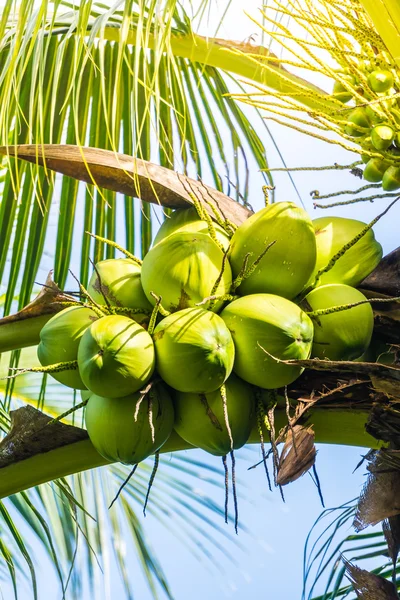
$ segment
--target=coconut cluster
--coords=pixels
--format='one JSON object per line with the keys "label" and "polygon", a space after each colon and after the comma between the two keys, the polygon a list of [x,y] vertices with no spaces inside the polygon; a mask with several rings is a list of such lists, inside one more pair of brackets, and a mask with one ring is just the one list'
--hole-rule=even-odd
{"label": "coconut cluster", "polygon": [[344,133],[360,144],[361,157],[365,165],[363,176],[368,182],[377,183],[382,182],[382,186],[385,191],[394,191],[400,188],[400,105],[397,100],[400,89],[400,82],[397,70],[385,53],[381,53],[366,60],[356,69],[345,68],[338,72],[338,78],[333,85],[333,96],[345,104],[351,103],[351,108],[343,113],[343,120],[341,124]]}
{"label": "coconut cluster", "polygon": [[228,222],[213,223],[209,217],[200,218],[195,208],[176,210],[162,225],[152,247],[142,262],[133,258],[103,260],[96,265],[83,302],[66,308],[51,318],[41,331],[38,357],[43,366],[53,365],[49,372],[64,385],[80,390],[87,401],[86,425],[90,438],[98,452],[108,460],[136,464],[160,449],[174,429],[186,442],[221,457],[245,444],[255,423],[257,408],[262,390],[276,390],[294,382],[304,370],[296,362],[310,357],[333,360],[356,360],[368,349],[373,329],[373,309],[356,287],[379,263],[383,249],[363,222],[335,217],[326,217],[312,221],[306,212],[289,201],[266,206],[237,228]]}

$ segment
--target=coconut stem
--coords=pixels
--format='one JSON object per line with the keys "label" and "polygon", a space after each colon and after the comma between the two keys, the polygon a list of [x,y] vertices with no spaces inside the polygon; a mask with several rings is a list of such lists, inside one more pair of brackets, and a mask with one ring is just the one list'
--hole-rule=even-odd
{"label": "coconut stem", "polygon": [[245,272],[246,274],[249,259],[251,255],[251,253],[250,252],[245,255],[242,266],[238,274],[238,275],[232,283],[231,290],[233,294],[238,287],[239,287],[242,282],[244,278]]}
{"label": "coconut stem", "polygon": [[227,261],[228,252],[223,251],[225,252],[224,253],[220,272],[211,290],[210,297],[214,297],[210,302],[209,310],[213,310],[215,303],[217,298],[216,293],[222,279],[225,269]]}
{"label": "coconut stem", "polygon": [[239,296],[228,294],[224,294],[226,295],[219,296],[217,295],[209,296],[203,299],[200,303],[196,303],[196,306],[201,306],[208,303],[210,301],[219,301],[223,302],[228,301],[230,302],[238,298],[239,298]]}
{"label": "coconut stem", "polygon": [[269,192],[275,189],[275,186],[265,185],[262,188],[262,189],[264,196],[264,203],[265,207],[269,206],[270,203]]}
{"label": "coconut stem", "polygon": [[[195,208],[200,219],[206,222],[207,224],[209,235],[222,251],[224,252],[224,249],[222,245],[219,241],[216,236],[216,231],[212,219],[208,213],[204,208],[201,202],[193,192],[194,191],[189,191],[188,193],[192,200]],[[190,182],[188,182],[190,189],[192,190]]]}
{"label": "coconut stem", "polygon": [[251,266],[247,268],[244,274],[243,278],[246,279],[253,273],[260,262],[261,260],[267,252],[276,242],[276,240],[275,240],[271,242],[270,242],[257,258],[255,260]]}
{"label": "coconut stem", "polygon": [[153,445],[155,441],[155,430],[153,420],[153,406],[154,390],[150,389],[148,397],[148,417],[149,425],[151,433],[151,438]]}
{"label": "coconut stem", "polygon": [[357,203],[362,202],[372,202],[376,199],[386,198],[393,197],[397,197],[400,195],[397,193],[382,193],[380,194],[374,194],[370,196],[362,197],[358,198],[354,198],[350,200],[342,201],[326,204],[321,204],[314,202],[313,204],[314,208],[319,208],[324,209],[331,208],[339,206],[346,206]]}
{"label": "coconut stem", "polygon": [[315,311],[305,312],[310,318],[314,318],[322,315],[326,315],[347,310],[360,305],[374,303],[383,303],[400,302],[400,295],[399,297],[387,298],[373,298],[360,301],[353,303],[343,305],[339,305],[332,307],[323,309],[319,309]]}
{"label": "coconut stem", "polygon": [[70,273],[75,280],[78,284],[81,294],[87,299],[91,306],[90,307],[100,318],[106,315],[108,313],[104,311],[105,307],[100,305],[94,300],[86,289],[81,283],[71,270],[69,270]]}
{"label": "coconut stem", "polygon": [[151,335],[153,334],[156,324],[157,314],[158,316],[159,309],[161,302],[161,298],[160,296],[157,300],[155,305],[152,311],[149,323],[148,329],[148,333]]}
{"label": "coconut stem", "polygon": [[[152,315],[150,319],[150,323],[156,308],[157,308],[157,312],[158,312],[164,317],[165,317],[171,314],[170,312],[163,308],[162,303],[161,305],[162,297],[157,296],[154,292],[151,291],[150,294],[156,301],[156,305],[153,310]],[[157,313],[155,313],[155,315],[154,319],[156,319],[157,315]]]}
{"label": "coconut stem", "polygon": [[154,464],[152,472],[150,478],[147,491],[144,505],[143,510],[143,514],[146,518],[146,509],[148,502],[149,497],[152,486],[158,469],[159,463],[159,452],[156,452],[154,458]]}
{"label": "coconut stem", "polygon": [[257,421],[257,425],[263,461],[265,471],[268,483],[269,490],[272,491],[271,481],[270,477],[267,463],[267,459],[265,451],[265,445],[264,440],[263,427],[265,423],[265,417],[264,406],[260,390],[256,392],[257,404],[256,415]]}
{"label": "coconut stem", "polygon": [[230,455],[231,459],[232,479],[232,486],[234,505],[235,518],[234,525],[235,529],[235,533],[238,534],[238,502],[237,497],[236,480],[235,457],[234,452],[235,451],[231,450]]}
{"label": "coconut stem", "polygon": [[134,474],[138,466],[138,463],[133,466],[133,467],[128,476],[120,487],[116,495],[109,506],[109,510],[111,508],[118,498],[123,489],[130,480],[131,478]]}
{"label": "coconut stem", "polygon": [[142,264],[142,261],[136,257],[127,250],[115,242],[113,241],[93,233],[86,231],[85,233],[94,238],[118,250],[122,253],[128,258],[137,264],[140,265]]}
{"label": "coconut stem", "polygon": [[347,165],[340,165],[336,163],[334,165],[330,165],[315,167],[295,167],[275,168],[261,169],[261,171],[275,172],[310,171],[340,170],[350,170],[358,166],[363,164],[361,160],[359,160],[354,162]]}
{"label": "coconut stem", "polygon": [[230,426],[228,414],[227,400],[226,393],[226,387],[224,383],[220,388],[220,393],[222,401],[225,426],[226,426],[230,442],[230,449],[232,452],[234,445],[231,428]]}
{"label": "coconut stem", "polygon": [[253,273],[263,257],[267,252],[276,242],[276,239],[268,244],[260,254],[255,260],[249,268],[248,263],[251,253],[247,253],[244,258],[242,267],[237,277],[233,282],[231,288],[232,293],[240,286],[243,281],[249,277]]}
{"label": "coconut stem", "polygon": [[11,368],[8,370],[17,371],[18,372],[8,376],[0,379],[3,380],[12,379],[27,372],[40,373],[54,373],[63,371],[68,370],[74,370],[78,369],[78,360],[72,361],[66,361],[52,364],[47,366],[22,368]]}
{"label": "coconut stem", "polygon": [[46,427],[49,425],[56,423],[65,418],[71,414],[82,408],[83,408],[87,405],[88,401],[88,398],[80,403],[72,407],[72,408],[51,420],[45,425]]}
{"label": "coconut stem", "polygon": [[149,382],[145,388],[139,392],[141,394],[140,395],[136,403],[135,411],[134,416],[134,421],[137,422],[138,415],[140,408],[141,404],[143,400],[151,389],[155,382],[154,378],[153,380]]}
{"label": "coconut stem", "polygon": [[149,310],[141,308],[137,308],[119,307],[115,307],[113,311],[117,314],[128,314],[126,315],[133,314],[138,314],[151,315],[151,313]]}
{"label": "coconut stem", "polygon": [[305,297],[317,284],[321,276],[325,273],[330,271],[341,257],[361,239],[365,236],[368,231],[385,215],[395,203],[399,200],[400,196],[397,196],[395,200],[389,204],[387,208],[362,229],[362,231],[340,249],[330,260],[326,266],[318,271],[312,284],[302,293],[302,297]]}
{"label": "coconut stem", "polygon": [[[200,183],[201,183],[206,193],[210,200],[203,197],[204,202],[209,206],[212,211],[217,222],[225,231],[231,238],[233,234],[236,229],[237,229],[237,225],[230,221],[226,216],[220,206],[217,200],[211,196],[209,189],[204,185],[200,178]],[[217,206],[217,208],[215,207],[214,202]]]}
{"label": "coconut stem", "polygon": [[229,486],[229,475],[227,463],[227,458],[225,454],[222,458],[223,468],[224,466],[225,486],[225,501],[224,505],[225,523],[228,524],[228,508]]}
{"label": "coconut stem", "polygon": [[97,277],[99,284],[100,291],[106,306],[110,314],[115,314],[115,311],[111,305],[103,288],[103,286],[100,273],[95,263],[89,258],[91,264],[97,276]]}

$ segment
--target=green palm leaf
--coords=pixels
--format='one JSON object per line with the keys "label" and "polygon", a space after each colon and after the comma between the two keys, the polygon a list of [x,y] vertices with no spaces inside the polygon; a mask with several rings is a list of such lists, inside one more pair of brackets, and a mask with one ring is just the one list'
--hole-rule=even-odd
{"label": "green palm leaf", "polygon": [[[337,508],[325,510],[318,518],[314,524],[309,534],[305,545],[303,574],[304,578],[304,585],[302,599],[307,600],[333,600],[337,598],[348,598],[354,600],[353,587],[348,582],[342,557],[357,564],[360,568],[366,568],[373,573],[391,579],[392,575],[392,563],[387,557],[387,543],[381,531],[359,534],[350,534],[343,537],[343,532],[351,527],[357,508],[357,501],[353,500]],[[317,586],[325,592],[315,596],[315,590]],[[367,565],[363,566],[363,561],[367,561]],[[377,566],[371,569],[371,564]],[[400,589],[400,580],[397,587]]]}
{"label": "green palm leaf", "polygon": [[[229,89],[222,75],[208,60],[209,51],[201,37],[201,49],[196,47],[190,18],[176,2],[169,0],[160,11],[153,2],[148,2],[145,10],[140,11],[134,2],[119,2],[107,9],[104,5],[88,3],[75,8],[67,3],[41,4],[37,10],[32,2],[23,3],[15,17],[12,2],[7,2],[1,26],[6,32],[0,47],[0,92],[3,100],[0,109],[0,143],[75,143],[124,152],[140,158],[155,160],[166,166],[202,175],[203,170],[210,170],[214,185],[219,189],[233,183],[238,198],[246,197],[248,174],[239,178],[239,171],[246,173],[246,154],[253,155],[260,169],[268,167],[261,139],[230,97],[222,97]],[[46,236],[53,219],[57,221],[56,247],[54,256],[55,280],[63,288],[72,261],[80,260],[80,279],[85,285],[88,275],[88,258],[100,259],[113,256],[114,250],[97,241],[92,245],[83,231],[88,230],[110,239],[116,239],[120,199],[112,192],[102,192],[88,186],[83,208],[79,183],[66,178],[59,180],[48,172],[7,159],[3,163],[2,201],[0,211],[0,236],[9,253],[3,252],[0,258],[0,279],[8,281],[5,291],[4,314],[10,313],[15,293],[19,292],[19,307],[24,306],[30,299],[44,251]],[[144,255],[151,243],[153,212],[146,204],[140,210],[134,208],[131,198],[125,196],[125,239],[120,240],[131,250]],[[216,127],[216,114],[223,120],[231,134],[231,145],[221,142],[220,125]],[[80,257],[73,256],[72,245],[79,241],[81,248]],[[227,164],[234,161],[235,171],[230,174]],[[7,258],[14,268],[8,273]],[[135,232],[140,233],[141,241],[135,240]]]}

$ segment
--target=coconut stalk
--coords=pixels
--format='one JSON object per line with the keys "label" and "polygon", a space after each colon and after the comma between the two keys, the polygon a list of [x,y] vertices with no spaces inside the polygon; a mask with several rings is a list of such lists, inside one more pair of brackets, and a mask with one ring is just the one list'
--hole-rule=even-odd
{"label": "coconut stalk", "polygon": [[[377,364],[329,362],[321,361],[323,370],[308,370],[288,388],[289,398],[300,401],[296,424],[312,425],[315,431],[315,442],[332,443],[377,448],[380,443],[364,430],[371,410],[377,403],[384,407],[390,407],[391,403],[400,401],[400,387],[399,370]],[[27,161],[45,163],[47,168],[106,188],[130,193],[144,201],[157,202],[168,208],[192,205],[194,200],[200,202],[214,219],[216,211],[238,225],[251,215],[250,211],[220,192],[161,167],[123,155],[91,148],[45,145],[37,155],[35,146],[22,146],[8,149]],[[110,464],[95,451],[84,430],[58,422],[49,423],[50,418],[29,406],[12,413],[13,425],[11,431],[0,443],[0,497],[4,497],[35,485],[81,471]],[[384,258],[372,274],[363,281],[359,288],[368,296],[389,298],[400,295],[400,248]],[[390,303],[374,306],[374,332],[378,339],[388,344],[400,345],[400,309],[398,303]],[[160,452],[171,452],[191,448],[174,431]],[[286,406],[278,405],[275,411],[275,428],[277,432],[287,424]],[[256,426],[249,438],[249,443],[260,443],[260,437]],[[5,327],[3,318],[0,322],[0,328]]]}

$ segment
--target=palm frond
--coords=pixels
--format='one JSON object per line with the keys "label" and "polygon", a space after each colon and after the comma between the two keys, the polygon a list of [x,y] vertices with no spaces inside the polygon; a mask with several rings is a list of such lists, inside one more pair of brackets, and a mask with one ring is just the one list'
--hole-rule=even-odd
{"label": "palm frond", "polygon": [[[220,189],[233,184],[239,201],[247,195],[247,156],[253,156],[260,169],[267,169],[267,160],[261,139],[231,98],[220,96],[229,90],[221,72],[207,62],[208,52],[201,37],[201,53],[197,45],[190,17],[175,0],[165,1],[161,7],[149,1],[144,7],[133,2],[118,2],[108,8],[98,2],[78,5],[28,2],[17,12],[18,3],[8,0],[0,27],[6,32],[0,45],[0,144],[73,142],[126,153],[203,176],[210,172],[214,186]],[[119,236],[128,249],[144,255],[151,243],[153,212],[147,205],[135,208],[130,197],[124,199],[125,232],[117,223],[117,215],[122,215],[120,200],[113,192],[102,192],[89,185],[85,193],[84,207],[81,199],[83,187],[66,177],[61,180],[35,166],[18,164],[12,157],[2,162],[0,234],[5,249],[0,256],[0,279],[6,281],[4,315],[10,312],[17,290],[22,308],[29,300],[44,258],[46,236],[56,228],[54,267],[56,280],[62,288],[66,283],[70,266],[80,261],[80,273],[78,274],[85,285],[88,276],[88,256],[98,260],[115,252],[97,241],[92,244],[84,232],[89,231],[113,239]],[[221,143],[221,125],[215,126],[215,115],[219,114],[231,136],[231,145]],[[179,53],[176,47],[184,41],[186,51]],[[80,255],[73,251],[77,241],[82,248]],[[228,162],[236,164],[234,173],[229,173]]]}
{"label": "palm frond", "polygon": [[360,3],[368,14],[374,24],[374,26],[381,37],[384,41],[386,46],[396,63],[400,68],[400,55],[399,51],[400,35],[400,8],[397,0],[360,0]]}
{"label": "palm frond", "polygon": [[[367,569],[372,573],[391,579],[392,575],[392,563],[387,554],[387,543],[381,530],[362,534],[348,534],[344,533],[352,526],[357,507],[357,500],[353,500],[339,507],[323,511],[314,524],[307,538],[304,551],[303,582],[303,589],[302,600],[333,600],[337,598],[344,598],[355,599],[353,588],[346,576],[346,568],[343,558],[360,566]],[[400,566],[395,572],[400,572]],[[400,589],[400,579],[397,587]]]}

